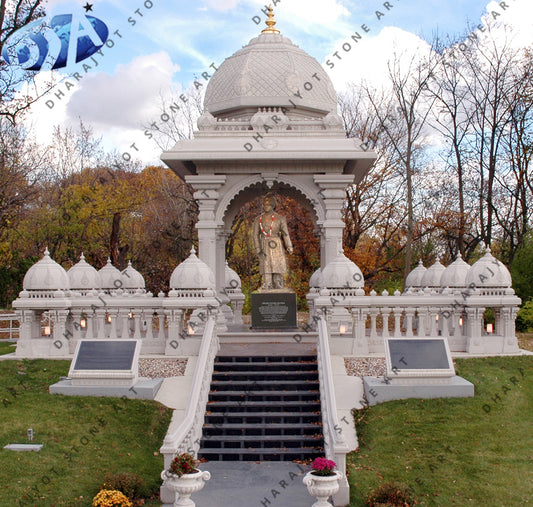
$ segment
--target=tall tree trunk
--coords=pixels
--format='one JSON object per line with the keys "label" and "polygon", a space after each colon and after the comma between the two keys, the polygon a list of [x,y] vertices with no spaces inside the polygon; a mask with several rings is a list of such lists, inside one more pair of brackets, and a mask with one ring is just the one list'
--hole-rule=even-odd
{"label": "tall tree trunk", "polygon": [[120,257],[119,245],[120,237],[120,229],[121,213],[116,211],[113,216],[112,226],[110,240],[109,251],[109,255],[111,259],[113,265],[120,268],[121,266],[119,265]]}

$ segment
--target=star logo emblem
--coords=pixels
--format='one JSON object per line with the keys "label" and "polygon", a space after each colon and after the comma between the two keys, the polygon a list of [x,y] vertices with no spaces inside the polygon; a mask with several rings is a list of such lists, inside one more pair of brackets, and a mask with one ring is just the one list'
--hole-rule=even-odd
{"label": "star logo emblem", "polygon": [[87,2],[84,7],[84,10],[85,8],[86,12],[88,12],[93,10],[93,4],[90,4]]}

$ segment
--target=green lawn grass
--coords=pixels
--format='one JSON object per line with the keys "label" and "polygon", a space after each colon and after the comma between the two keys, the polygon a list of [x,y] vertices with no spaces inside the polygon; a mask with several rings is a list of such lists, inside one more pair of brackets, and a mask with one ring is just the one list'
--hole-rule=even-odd
{"label": "green lawn grass", "polygon": [[384,482],[399,481],[411,486],[420,505],[435,506],[520,506],[533,504],[533,432],[531,426],[533,418],[533,356],[462,359],[456,361],[456,373],[475,384],[475,398],[392,401],[354,412],[360,448],[348,456],[347,468],[351,487],[351,507],[363,506],[368,493]]}
{"label": "green lawn grass", "polygon": [[[389,402],[356,412],[360,449],[348,455],[352,507],[364,505],[367,494],[384,482],[396,480],[412,486],[420,506],[519,506],[531,504],[533,493],[533,433],[530,428],[533,415],[533,357],[514,357],[457,360],[457,373],[475,384],[476,397],[464,399],[411,400]],[[34,506],[76,507],[89,506],[106,472],[136,472],[147,482],[155,496],[158,492],[163,460],[157,453],[168,427],[171,411],[156,402],[111,398],[69,397],[48,394],[47,387],[68,372],[69,361],[0,361],[2,384],[0,392],[0,444],[27,442],[26,429],[33,427],[36,442],[46,444],[40,453],[20,453],[0,450],[0,506]],[[160,505],[155,498],[145,505]]]}
{"label": "green lawn grass", "polygon": [[16,347],[16,343],[13,343],[5,341],[0,341],[0,355],[3,355],[15,352]]}
{"label": "green lawn grass", "polygon": [[[0,450],[0,467],[2,479],[0,483],[0,506],[90,506],[105,473],[132,472],[141,475],[155,495],[159,493],[160,475],[163,468],[163,457],[157,453],[168,427],[172,411],[156,402],[141,400],[125,400],[118,398],[75,397],[48,394],[48,386],[68,373],[70,361],[37,360],[0,361],[1,388],[0,393],[0,447],[10,443],[27,443],[26,431],[33,427],[35,443],[44,443],[43,449],[37,453]],[[154,502],[145,505],[159,505]]]}

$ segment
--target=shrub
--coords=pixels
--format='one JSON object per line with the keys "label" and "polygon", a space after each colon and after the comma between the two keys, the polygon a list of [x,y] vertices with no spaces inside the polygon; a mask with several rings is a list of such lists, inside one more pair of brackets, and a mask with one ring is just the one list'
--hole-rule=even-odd
{"label": "shrub", "polygon": [[112,490],[102,489],[94,498],[92,503],[92,507],[132,507],[132,504],[128,498],[121,492],[116,490]]}
{"label": "shrub", "polygon": [[533,300],[531,301],[527,301],[520,309],[517,316],[516,321],[516,330],[520,332],[524,332],[533,331]]}
{"label": "shrub", "polygon": [[103,483],[100,487],[100,489],[112,490],[116,490],[122,493],[131,500],[147,497],[149,494],[145,481],[137,474],[133,473],[109,473],[105,475]]}
{"label": "shrub", "polygon": [[383,484],[375,490],[369,493],[365,504],[369,507],[409,507],[417,504],[410,487],[403,483],[399,482],[390,482]]}
{"label": "shrub", "polygon": [[514,256],[511,267],[511,272],[513,283],[513,287],[518,295],[523,301],[527,301],[533,299],[533,271],[531,267],[533,264],[533,233],[529,233],[526,237],[522,245],[519,247]]}

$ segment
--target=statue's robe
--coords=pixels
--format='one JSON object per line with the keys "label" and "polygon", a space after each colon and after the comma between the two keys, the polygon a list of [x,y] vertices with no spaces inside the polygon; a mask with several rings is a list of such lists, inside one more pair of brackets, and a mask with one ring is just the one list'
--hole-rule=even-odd
{"label": "statue's robe", "polygon": [[[270,274],[285,274],[287,271],[287,265],[285,253],[285,248],[292,251],[292,246],[285,217],[274,212],[269,214],[264,214],[256,218],[253,225],[253,237],[255,250],[259,258],[259,267],[261,275]],[[261,229],[260,218],[262,218],[262,224],[264,232]]]}

